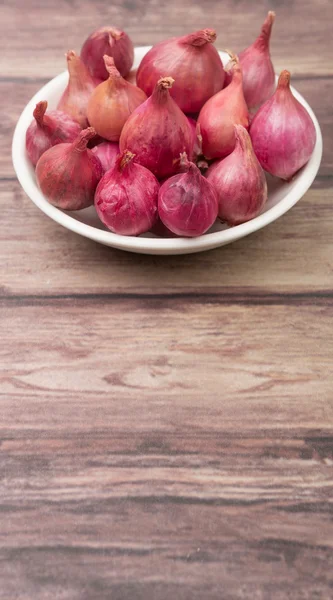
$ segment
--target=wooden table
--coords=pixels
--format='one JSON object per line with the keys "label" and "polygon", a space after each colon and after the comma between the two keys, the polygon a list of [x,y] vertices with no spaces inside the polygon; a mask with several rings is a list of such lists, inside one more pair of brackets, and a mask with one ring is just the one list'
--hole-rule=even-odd
{"label": "wooden table", "polygon": [[[1,235],[0,566],[0,600],[295,600],[332,599],[333,533],[331,514],[333,451],[332,293],[333,218],[332,193],[333,127],[332,0],[272,0],[267,2],[198,0],[65,1],[3,0],[1,8]],[[313,106],[322,126],[325,149],[321,170],[312,188],[289,213],[265,229],[228,247],[197,255],[165,258],[133,255],[108,249],[68,232],[44,216],[23,193],[14,176],[10,155],[11,136],[21,110],[36,90],[65,67],[64,53],[69,47],[78,50],[87,33],[105,22],[125,27],[137,46],[211,25],[218,29],[218,46],[240,50],[252,41],[268,8],[278,13],[271,47],[276,69],[290,68],[295,86]]]}

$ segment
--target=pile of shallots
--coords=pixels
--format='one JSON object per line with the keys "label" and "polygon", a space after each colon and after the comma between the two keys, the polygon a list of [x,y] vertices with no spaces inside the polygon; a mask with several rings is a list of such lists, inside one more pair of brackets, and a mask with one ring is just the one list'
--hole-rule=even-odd
{"label": "pile of shallots", "polygon": [[56,110],[47,110],[47,101],[37,103],[26,137],[27,153],[36,170],[36,177],[40,188],[51,204],[64,210],[79,210],[94,204],[101,222],[113,232],[122,235],[137,235],[150,231],[161,236],[198,236],[207,232],[218,218],[229,225],[238,225],[256,217],[262,210],[267,199],[267,186],[265,172],[288,181],[307,163],[315,147],[316,134],[313,122],[304,107],[294,97],[290,88],[290,72],[282,71],[276,88],[274,71],[270,56],[269,43],[275,13],[269,12],[257,40],[237,56],[229,52],[230,59],[225,68],[214,45],[216,34],[214,30],[206,29],[158,43],[147,53],[136,71],[131,71],[134,58],[133,44],[127,34],[113,27],[104,27],[91,34],[83,45],[80,56],[73,51],[66,53],[69,79]]}

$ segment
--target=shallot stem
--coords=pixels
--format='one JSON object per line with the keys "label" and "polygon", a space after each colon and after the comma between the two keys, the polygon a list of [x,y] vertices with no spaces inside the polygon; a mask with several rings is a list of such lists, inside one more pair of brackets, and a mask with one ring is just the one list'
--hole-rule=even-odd
{"label": "shallot stem", "polygon": [[103,57],[104,63],[105,63],[105,67],[109,75],[113,78],[121,78],[121,75],[115,65],[113,57],[111,57],[105,54]]}
{"label": "shallot stem", "polygon": [[117,41],[121,39],[124,35],[124,32],[114,28],[109,28],[108,31],[109,31],[109,35],[111,39],[111,44],[112,42],[113,44],[112,39]]}
{"label": "shallot stem", "polygon": [[223,51],[225,52],[229,55],[230,59],[225,67],[225,71],[229,72],[230,71],[232,70],[235,65],[239,65],[239,60],[238,55],[237,55],[230,50],[226,49]]}
{"label": "shallot stem", "polygon": [[134,159],[135,156],[136,155],[128,150],[125,150],[123,154],[120,157],[120,159],[119,166],[121,170],[126,166]]}
{"label": "shallot stem", "polygon": [[264,38],[268,41],[270,37],[273,24],[274,23],[276,14],[272,11],[269,11],[266,19],[262,26],[261,31],[261,37]]}
{"label": "shallot stem", "polygon": [[48,104],[47,101],[42,101],[38,103],[37,104],[33,112],[33,116],[38,124],[42,126],[43,122],[44,115],[47,109]]}
{"label": "shallot stem", "polygon": [[278,84],[278,88],[283,89],[289,88],[290,86],[290,80],[291,76],[289,71],[285,70],[283,70],[280,75],[279,77]]}
{"label": "shallot stem", "polygon": [[159,89],[170,89],[175,81],[172,77],[163,77],[158,81],[157,85]]}
{"label": "shallot stem", "polygon": [[93,127],[89,127],[82,131],[80,133],[77,138],[73,143],[73,149],[78,152],[81,152],[85,150],[90,139],[91,139],[96,136],[96,132],[94,128]]}
{"label": "shallot stem", "polygon": [[212,29],[202,29],[204,30],[197,31],[186,36],[182,40],[182,42],[189,45],[198,46],[202,46],[208,43],[215,43],[217,36],[216,31]]}

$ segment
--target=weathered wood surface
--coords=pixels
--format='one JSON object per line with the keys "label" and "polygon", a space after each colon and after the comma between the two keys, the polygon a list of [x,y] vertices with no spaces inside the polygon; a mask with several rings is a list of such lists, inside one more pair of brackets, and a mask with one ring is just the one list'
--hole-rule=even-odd
{"label": "weathered wood surface", "polygon": [[[333,342],[327,343],[331,320],[330,304],[252,306],[166,299],[106,301],[102,298],[92,301],[67,299],[15,300],[4,309],[2,362],[5,366],[1,382],[2,430],[1,462],[3,467],[1,548],[4,590],[22,589],[22,598],[48,597],[62,589],[65,598],[218,598],[226,588],[226,597],[298,597],[326,597],[333,560],[333,544],[330,502],[332,495],[332,402],[333,373],[329,371]],[[20,576],[12,581],[13,571]]]}
{"label": "weathered wood surface", "polygon": [[[1,209],[0,252],[0,600],[329,600],[332,596],[333,546],[332,508],[333,430],[333,361],[332,190],[333,140],[331,0],[251,2],[247,0],[162,2],[137,0],[121,2],[6,0],[1,4],[0,98],[2,113],[0,128],[0,187]],[[314,109],[320,121],[325,145],[320,173],[312,189],[289,213],[267,228],[228,247],[199,255],[172,257],[136,256],[108,249],[66,231],[39,212],[22,191],[14,177],[9,150],[14,125],[25,103],[45,81],[64,68],[63,54],[70,46],[78,50],[83,37],[106,20],[126,28],[137,44],[151,44],[164,37],[213,24],[219,33],[219,46],[239,50],[253,38],[267,9],[274,9],[278,14],[272,47],[277,71],[287,66],[295,75],[295,85]]]}

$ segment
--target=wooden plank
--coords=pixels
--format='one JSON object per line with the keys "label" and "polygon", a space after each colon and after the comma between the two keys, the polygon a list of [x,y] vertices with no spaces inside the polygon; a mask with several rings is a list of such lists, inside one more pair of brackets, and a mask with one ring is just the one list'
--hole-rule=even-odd
{"label": "wooden plank", "polygon": [[330,368],[333,346],[330,331],[332,311],[326,306],[229,306],[169,301],[75,302],[67,300],[6,305],[2,327],[1,366],[1,401],[0,508],[2,516],[0,531],[0,598],[42,599],[58,595],[69,600],[150,598],[167,600],[171,597],[220,600],[223,589],[223,598],[329,598],[332,563],[332,414],[333,373]]}
{"label": "wooden plank", "polygon": [[98,3],[86,0],[80,4],[66,0],[58,0],[56,12],[53,3],[21,0],[5,0],[2,4],[2,30],[6,34],[0,61],[0,71],[3,75],[52,77],[64,69],[64,53],[70,48],[79,50],[85,38],[92,30],[105,23],[115,24],[126,29],[136,45],[152,44],[167,37],[206,27],[214,27],[218,34],[217,46],[221,48],[231,48],[238,52],[251,43],[257,35],[268,8],[275,9],[277,16],[272,43],[272,53],[278,69],[289,68],[296,74],[333,74],[332,61],[333,46],[331,32],[332,9],[331,0],[295,0],[291,3],[284,0],[268,4],[259,2],[224,0],[223,5],[217,0],[207,0],[200,2],[170,0],[166,5],[155,0],[115,0],[111,3]]}
{"label": "wooden plank", "polygon": [[185,294],[194,293],[207,295],[218,293],[222,298],[230,293],[242,296],[245,302],[253,296],[260,302],[270,302],[270,294],[287,294],[312,294],[329,293],[333,290],[332,272],[332,202],[330,189],[321,188],[313,189],[288,213],[273,224],[258,232],[231,245],[207,253],[177,257],[152,257],[129,254],[99,245],[66,230],[43,215],[23,193],[16,181],[0,182],[0,196],[2,200],[2,221],[4,225],[0,232],[0,269],[3,274],[0,294],[5,296],[33,294],[51,295],[58,294]]}
{"label": "wooden plank", "polygon": [[[57,595],[69,600],[104,600],[111,597],[116,600],[139,599],[168,600],[172,598],[207,600],[246,598],[281,600],[288,597],[325,600],[330,597],[331,590],[329,573],[332,568],[332,547],[317,542],[316,517],[311,515],[313,525],[311,542],[283,539],[284,526],[288,536],[307,526],[309,515],[288,514],[278,510],[266,511],[264,520],[262,507],[247,509],[237,506],[237,513],[229,507],[182,506],[148,502],[134,503],[125,498],[116,511],[110,502],[93,504],[89,507],[69,505],[68,512],[50,504],[19,514],[18,521],[24,533],[19,535],[20,546],[12,550],[6,548],[1,551],[3,577],[1,599],[14,598],[19,584],[21,600],[39,600]],[[131,533],[124,533],[122,539],[118,541],[117,531],[119,522],[124,524]],[[41,537],[40,531],[45,532],[45,542],[35,546],[34,539]],[[255,540],[248,541],[246,535],[255,531]],[[329,524],[329,516],[322,515],[321,522]],[[101,540],[97,548],[94,542],[95,538]],[[157,526],[161,535],[156,539]]]}
{"label": "wooden plank", "polygon": [[[0,425],[5,436],[26,427],[55,432],[58,428],[80,432],[103,427],[123,428],[130,418],[130,429],[174,429],[185,432],[188,426],[200,430],[204,428],[222,433],[230,427],[234,430],[270,430],[330,427],[332,415],[332,389],[333,373],[329,368],[332,360],[333,340],[329,334],[332,315],[332,303],[321,306],[309,305],[234,305],[211,301],[189,303],[187,299],[121,299],[108,302],[104,297],[92,300],[66,298],[50,299],[4,302],[2,307],[1,390],[3,412]],[[29,409],[17,415],[17,407],[22,401]],[[83,413],[76,413],[80,402]],[[133,420],[133,411],[139,413]]]}

